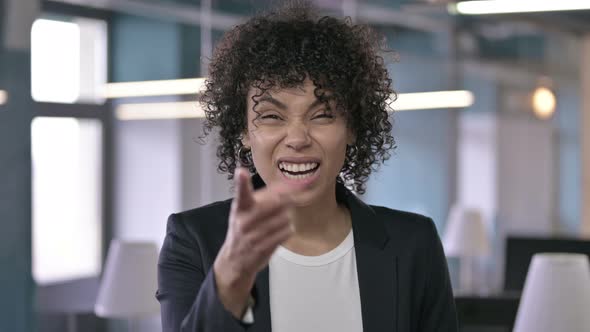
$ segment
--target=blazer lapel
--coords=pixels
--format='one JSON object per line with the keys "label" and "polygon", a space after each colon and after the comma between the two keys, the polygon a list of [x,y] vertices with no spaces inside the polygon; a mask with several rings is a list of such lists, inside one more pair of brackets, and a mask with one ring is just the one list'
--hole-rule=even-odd
{"label": "blazer lapel", "polygon": [[397,331],[398,298],[397,281],[397,257],[393,256],[390,251],[385,250],[389,238],[382,220],[375,214],[374,210],[355,197],[352,193],[347,192],[347,201],[351,210],[357,269],[361,302],[363,332],[388,331]]}

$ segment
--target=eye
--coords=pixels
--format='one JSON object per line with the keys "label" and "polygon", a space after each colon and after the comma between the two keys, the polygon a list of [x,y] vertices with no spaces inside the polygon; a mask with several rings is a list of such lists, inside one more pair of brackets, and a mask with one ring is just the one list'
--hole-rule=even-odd
{"label": "eye", "polygon": [[328,113],[322,113],[320,114],[319,114],[313,117],[315,118],[313,119],[318,118],[329,118],[331,119],[335,117],[332,114]]}
{"label": "eye", "polygon": [[273,125],[282,123],[284,119],[283,119],[282,115],[275,111],[265,111],[263,110],[256,119],[257,122],[261,124]]}
{"label": "eye", "polygon": [[263,115],[259,118],[264,119],[277,120],[281,120],[281,117],[279,115],[275,114],[269,114],[267,115]]}
{"label": "eye", "polygon": [[325,121],[330,119],[334,119],[335,117],[333,113],[332,112],[328,112],[325,110],[324,110],[317,112],[312,118],[312,120],[316,119]]}

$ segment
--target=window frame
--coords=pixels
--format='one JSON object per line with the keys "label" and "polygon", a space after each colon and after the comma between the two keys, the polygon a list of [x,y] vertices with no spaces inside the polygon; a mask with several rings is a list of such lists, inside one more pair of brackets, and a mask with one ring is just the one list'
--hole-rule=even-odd
{"label": "window frame", "polygon": [[[100,121],[102,126],[102,175],[102,186],[101,229],[102,233],[101,246],[101,259],[100,266],[102,271],[105,263],[109,245],[113,235],[113,224],[114,188],[113,184],[114,176],[114,149],[113,128],[114,122],[112,102],[108,99],[102,104],[94,104],[81,102],[71,103],[37,102],[31,98],[34,106],[33,117],[68,117],[82,119],[95,119]],[[107,82],[111,80],[112,74],[111,48],[112,44],[112,29],[111,25],[113,12],[52,1],[41,1],[41,7],[40,16],[49,15],[67,16],[103,20],[107,25]],[[72,283],[88,278],[72,279],[65,284]],[[100,279],[100,275],[95,278]]]}

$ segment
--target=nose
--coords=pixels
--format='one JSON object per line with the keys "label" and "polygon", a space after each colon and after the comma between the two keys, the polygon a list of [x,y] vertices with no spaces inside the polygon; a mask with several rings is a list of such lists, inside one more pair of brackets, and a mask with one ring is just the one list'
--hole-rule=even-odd
{"label": "nose", "polygon": [[306,125],[299,123],[297,124],[293,124],[289,126],[287,130],[287,134],[285,140],[285,144],[290,148],[294,150],[299,151],[311,145],[311,138],[309,135],[309,131]]}

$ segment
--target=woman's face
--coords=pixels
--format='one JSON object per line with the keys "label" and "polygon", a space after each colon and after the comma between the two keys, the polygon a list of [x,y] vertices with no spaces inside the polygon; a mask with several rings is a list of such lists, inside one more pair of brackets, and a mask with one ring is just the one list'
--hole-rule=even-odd
{"label": "woman's face", "polygon": [[252,87],[248,93],[247,130],[242,141],[243,145],[251,148],[253,161],[258,173],[267,185],[279,183],[283,183],[291,188],[296,205],[304,206],[333,195],[336,178],[344,163],[347,144],[351,144],[355,138],[347,127],[345,116],[337,111],[331,103],[332,112],[328,112],[324,103],[319,101],[314,94],[315,85],[307,79],[302,86],[293,88],[269,90],[263,95],[257,98],[258,104],[255,112],[253,108],[254,104],[251,97],[259,92]]}

